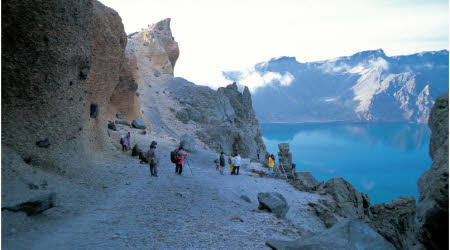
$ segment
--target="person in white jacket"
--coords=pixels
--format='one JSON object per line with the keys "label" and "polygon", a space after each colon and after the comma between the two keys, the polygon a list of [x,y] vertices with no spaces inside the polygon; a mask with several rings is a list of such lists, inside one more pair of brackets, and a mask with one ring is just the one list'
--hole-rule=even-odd
{"label": "person in white jacket", "polygon": [[239,170],[241,163],[241,158],[239,154],[235,154],[235,157],[233,159],[233,175],[237,175],[239,174]]}

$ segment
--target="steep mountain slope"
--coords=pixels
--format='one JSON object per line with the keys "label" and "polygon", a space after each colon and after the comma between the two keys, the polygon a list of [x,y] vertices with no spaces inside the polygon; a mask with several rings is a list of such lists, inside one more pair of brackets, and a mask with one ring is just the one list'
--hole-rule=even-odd
{"label": "steep mountain slope", "polygon": [[[268,79],[266,85],[254,89],[253,102],[256,113],[261,122],[314,122],[337,121],[376,121],[380,122],[405,121],[423,123],[427,121],[433,101],[440,95],[448,90],[448,50],[425,52],[411,55],[388,57],[380,50],[360,52],[351,56],[337,58],[318,62],[300,63],[293,57],[282,57],[258,64],[251,70],[263,79]],[[224,73],[225,77],[231,80],[246,84],[247,72],[234,71]]]}
{"label": "steep mountain slope", "polygon": [[129,35],[126,53],[129,65],[138,84],[138,98],[142,112],[151,123],[156,132],[178,139],[185,134],[192,134],[200,145],[218,152],[223,151],[227,154],[238,152],[244,157],[263,160],[265,155],[265,149],[259,124],[252,106],[250,91],[246,87],[243,93],[239,92],[236,84],[230,85],[225,88],[220,88],[216,91],[204,86],[198,86],[180,77],[173,77],[174,66],[179,54],[178,46],[173,37],[170,28],[170,19],[165,19],[148,27],[140,32]]}

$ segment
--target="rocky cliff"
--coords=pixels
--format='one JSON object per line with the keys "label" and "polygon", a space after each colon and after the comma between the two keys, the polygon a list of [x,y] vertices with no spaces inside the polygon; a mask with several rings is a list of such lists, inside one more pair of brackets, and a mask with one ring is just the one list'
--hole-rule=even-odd
{"label": "rocky cliff", "polygon": [[129,35],[126,55],[134,76],[139,85],[138,92],[140,105],[143,113],[153,125],[155,131],[177,139],[186,134],[192,134],[200,145],[218,152],[223,151],[227,154],[238,152],[244,157],[263,160],[265,149],[259,124],[252,106],[250,91],[245,87],[242,94],[235,83],[224,88],[220,88],[216,91],[204,86],[198,86],[182,78],[173,76],[174,66],[179,54],[178,44],[174,41],[170,28],[170,19],[165,19],[139,32]]}
{"label": "rocky cliff", "polygon": [[118,109],[131,119],[140,117],[139,109],[135,94],[137,88],[124,56],[127,39],[120,17],[115,11],[94,0],[70,1],[17,1],[2,1],[2,145],[14,149],[27,162],[44,168],[76,173],[83,165],[79,161],[91,157],[101,157],[112,146],[108,139],[107,122]]}
{"label": "rocky cliff", "polygon": [[433,163],[429,170],[425,171],[420,177],[418,181],[419,197],[417,208],[417,215],[420,227],[420,239],[427,248],[432,249],[448,249],[448,244],[449,226],[448,222],[449,218],[449,212],[448,208],[449,202],[448,198],[449,168],[448,162],[449,156],[448,152],[449,144],[448,134],[449,128],[449,122],[448,118],[449,112],[449,108],[448,104],[449,96],[448,92],[437,99],[431,111],[429,121],[429,126],[432,132],[430,140],[430,153]]}

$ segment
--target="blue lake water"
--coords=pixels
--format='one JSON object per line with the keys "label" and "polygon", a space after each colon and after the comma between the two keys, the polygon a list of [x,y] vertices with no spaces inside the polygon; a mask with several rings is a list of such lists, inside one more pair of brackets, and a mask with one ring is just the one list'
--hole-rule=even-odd
{"label": "blue lake water", "polygon": [[[360,191],[370,195],[371,204],[390,201],[398,196],[413,196],[418,199],[417,181],[422,172],[430,168],[432,161],[428,154],[429,141],[431,132],[426,124],[394,123],[308,123],[306,124],[261,124],[263,139],[269,153],[277,155],[279,143],[286,142],[290,144],[290,150],[292,154],[293,162],[297,164],[297,171],[309,170],[318,181],[325,180],[335,177],[342,177],[354,185]],[[276,160],[278,164],[278,156]]]}

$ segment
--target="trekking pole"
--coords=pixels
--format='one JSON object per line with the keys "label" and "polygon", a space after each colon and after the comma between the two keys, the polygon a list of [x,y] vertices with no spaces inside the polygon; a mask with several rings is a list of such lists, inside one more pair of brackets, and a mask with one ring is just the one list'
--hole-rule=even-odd
{"label": "trekking pole", "polygon": [[190,170],[192,177],[193,175],[192,170],[189,163],[190,162],[188,158],[184,158],[186,159],[186,162]]}

